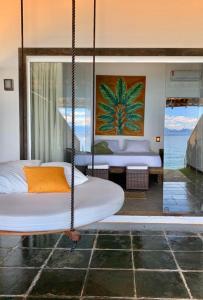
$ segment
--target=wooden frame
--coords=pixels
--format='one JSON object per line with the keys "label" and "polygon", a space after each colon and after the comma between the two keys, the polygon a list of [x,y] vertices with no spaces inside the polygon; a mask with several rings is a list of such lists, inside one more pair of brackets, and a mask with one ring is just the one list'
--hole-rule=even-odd
{"label": "wooden frame", "polygon": [[[19,52],[19,102],[20,124],[20,159],[27,159],[27,93],[27,85],[26,80],[27,76],[26,71],[26,64],[27,56],[72,56],[72,48],[24,48],[22,56],[22,50],[20,47]],[[98,48],[94,51],[96,56],[203,56],[203,48]],[[80,235],[77,231],[63,230],[57,230],[55,231],[51,230],[49,231],[21,232],[15,231],[0,231],[0,235],[12,235],[25,236],[47,234],[56,233],[60,233],[64,232],[72,241],[77,241],[80,239]],[[81,56],[92,56],[94,50],[91,48],[77,48],[76,51],[76,55]]]}
{"label": "wooden frame", "polygon": [[[115,75],[96,75],[95,98],[95,111],[94,109],[95,122],[92,119],[92,124],[95,123],[95,131],[94,134],[97,136],[118,136],[116,137],[123,136],[127,137],[132,136],[136,137],[140,136],[144,137],[145,111],[146,76],[140,75],[122,75],[122,72]],[[128,114],[126,114],[127,103],[129,100],[132,107],[138,102],[138,107],[131,109],[130,116],[134,115],[137,118],[135,119],[128,118]],[[138,87],[140,89],[139,94],[132,98],[127,101],[128,93],[133,93],[133,89],[136,92]],[[115,99],[119,93],[120,101],[122,105],[118,110],[118,105]],[[107,112],[104,108],[107,105],[111,110]],[[125,86],[125,91],[119,87]],[[107,95],[106,89],[111,92]],[[111,116],[109,121],[109,115]]]}
{"label": "wooden frame", "polygon": [[14,80],[12,79],[4,79],[4,91],[14,91]]}
{"label": "wooden frame", "polygon": [[[22,55],[22,50],[20,47],[19,52],[19,98],[20,128],[20,159],[27,159],[27,151],[28,147],[27,142],[27,87],[26,79],[27,77],[26,70],[26,61],[28,56],[72,56],[72,48],[23,48],[23,58]],[[156,56],[182,56],[180,57],[189,56],[203,56],[203,48],[96,48],[95,53],[96,56],[151,56],[155,57]],[[93,48],[76,48],[76,56],[93,56]]]}

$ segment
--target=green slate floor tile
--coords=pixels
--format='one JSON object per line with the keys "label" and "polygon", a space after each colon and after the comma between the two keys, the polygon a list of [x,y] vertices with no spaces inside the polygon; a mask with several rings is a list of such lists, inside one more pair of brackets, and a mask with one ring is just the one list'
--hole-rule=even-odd
{"label": "green slate floor tile", "polygon": [[203,252],[174,252],[176,258],[179,265],[180,265],[181,269],[188,270],[203,270]]}
{"label": "green slate floor tile", "polygon": [[162,235],[160,236],[164,235],[164,232],[162,231],[156,231],[145,230],[141,231],[132,231],[132,235],[138,236],[147,235],[158,236]]}
{"label": "green slate floor tile", "polygon": [[117,230],[101,230],[100,229],[99,234],[104,234],[119,235],[129,235],[130,233],[130,231],[128,230],[122,230],[124,231],[120,230],[121,231]]}
{"label": "green slate floor tile", "polygon": [[[80,300],[81,298],[77,296],[60,296],[46,295],[44,296],[28,296],[26,299],[27,300],[27,299],[32,300],[30,299],[35,300],[45,300],[43,299],[58,300],[56,299],[61,300]],[[25,300],[25,297],[24,299],[22,300]]]}
{"label": "green slate floor tile", "polygon": [[133,246],[136,251],[136,249],[141,250],[169,250],[169,248],[166,240],[165,237],[161,236],[133,236]]}
{"label": "green slate floor tile", "polygon": [[[126,297],[118,298],[117,296],[116,298],[112,297],[99,297],[95,298],[91,297],[83,297],[82,300],[111,300],[109,299],[114,300],[133,300],[137,299],[135,298],[129,297],[131,298]],[[149,300],[151,299],[146,299]],[[142,300],[144,300],[143,298]]]}
{"label": "green slate floor tile", "polygon": [[120,235],[99,235],[97,241],[96,248],[103,249],[130,249],[131,247],[131,243],[130,236]]}
{"label": "green slate floor tile", "polygon": [[[0,299],[7,300],[25,300],[25,297],[18,297],[16,296],[17,297],[13,297],[11,296],[12,297],[7,297],[3,296],[1,297],[0,295]],[[39,300],[39,299],[38,298],[38,300]]]}
{"label": "green slate floor tile", "polygon": [[2,268],[4,269],[0,269],[0,294],[3,295],[19,295],[23,294],[27,291],[38,271],[37,269],[33,270],[34,269],[22,269],[6,268]]}
{"label": "green slate floor tile", "polygon": [[173,257],[170,252],[158,251],[134,251],[134,262],[135,268],[148,269],[173,269],[173,270],[177,269],[176,265],[174,261]]}
{"label": "green slate floor tile", "polygon": [[47,269],[43,271],[39,281],[37,283],[31,293],[33,295],[50,295],[55,296],[53,295],[60,296],[79,296],[81,293],[81,291],[83,284],[86,272],[87,271],[81,270],[47,270]]}
{"label": "green slate floor tile", "polygon": [[139,297],[164,298],[189,298],[189,296],[180,276],[178,272],[164,272],[144,271],[136,271],[135,274],[136,287],[137,291],[137,296]]}
{"label": "green slate floor tile", "polygon": [[195,233],[189,232],[175,231],[166,231],[166,235],[177,236],[183,237],[186,236],[197,236],[197,234]]}
{"label": "green slate floor tile", "polygon": [[116,250],[95,250],[92,258],[90,267],[93,268],[118,268],[123,269],[121,268],[128,269],[132,269],[132,255],[131,251],[127,251],[123,250],[122,251]]}
{"label": "green slate floor tile", "polygon": [[8,255],[4,261],[0,265],[2,267],[38,267],[42,266],[44,262],[47,258],[51,250],[34,249],[30,248],[32,249],[17,248]]}
{"label": "green slate floor tile", "polygon": [[[26,299],[27,300],[27,299],[32,300],[45,300],[43,299],[58,300],[56,299],[61,300],[80,300],[80,297],[72,296],[73,297],[69,296],[54,296],[50,295],[48,296],[28,296]],[[24,299],[22,300],[25,300],[25,297]]]}
{"label": "green slate floor tile", "polygon": [[118,271],[112,270],[90,270],[87,279],[87,281],[84,293],[85,296],[93,296],[126,297],[133,297],[134,295],[133,272],[134,271],[122,270],[116,270]]}
{"label": "green slate floor tile", "polygon": [[191,292],[193,297],[197,299],[203,299],[203,273],[191,272],[184,272],[184,276]]}
{"label": "green slate floor tile", "polygon": [[81,229],[80,232],[81,235],[89,234],[92,235],[97,234],[98,230],[96,229],[88,229],[90,230],[86,229]]}
{"label": "green slate floor tile", "polygon": [[9,249],[6,249],[0,248],[0,262],[4,259],[6,259],[4,258],[8,255]]}
{"label": "green slate floor tile", "polygon": [[[77,245],[77,249],[90,249],[94,246],[93,245],[96,235],[81,235],[81,239],[78,243]],[[72,242],[65,236],[63,236],[58,245],[58,248],[66,248],[70,249],[72,246]]]}
{"label": "green slate floor tile", "polygon": [[76,250],[73,252],[68,251],[70,250],[62,250],[56,249],[58,250],[55,250],[51,258],[48,263],[48,267],[51,268],[63,268],[67,267],[72,268],[86,268],[88,265],[90,259],[91,251],[89,250]]}
{"label": "green slate floor tile", "polygon": [[198,251],[203,250],[203,243],[200,238],[196,237],[179,237],[169,236],[168,239],[172,249],[175,251]]}
{"label": "green slate floor tile", "polygon": [[0,248],[12,248],[16,246],[16,245],[20,245],[22,242],[24,238],[25,237],[17,236],[0,236]]}
{"label": "green slate floor tile", "polygon": [[46,235],[30,236],[26,237],[23,241],[21,245],[22,247],[37,248],[50,248],[54,247],[56,243],[60,237],[60,235],[58,234],[54,234],[50,235]]}

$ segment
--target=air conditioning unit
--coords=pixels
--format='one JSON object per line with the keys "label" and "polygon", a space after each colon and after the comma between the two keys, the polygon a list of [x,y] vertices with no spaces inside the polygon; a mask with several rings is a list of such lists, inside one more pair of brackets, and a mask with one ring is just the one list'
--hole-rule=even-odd
{"label": "air conditioning unit", "polygon": [[192,81],[200,81],[202,77],[202,72],[199,70],[172,70],[170,74],[170,77],[171,81],[187,81],[185,82]]}

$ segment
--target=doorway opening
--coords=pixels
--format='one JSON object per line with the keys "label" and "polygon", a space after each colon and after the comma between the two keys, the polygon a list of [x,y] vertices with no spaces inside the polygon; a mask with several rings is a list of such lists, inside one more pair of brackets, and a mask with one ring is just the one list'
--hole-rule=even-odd
{"label": "doorway opening", "polygon": [[[132,76],[137,75],[146,76],[145,120],[143,137],[122,137],[108,136],[109,139],[114,141],[118,139],[121,146],[124,144],[126,139],[136,140],[140,141],[149,139],[151,150],[159,157],[162,162],[163,182],[158,181],[162,174],[154,174],[153,165],[150,169],[149,189],[140,191],[136,190],[126,190],[126,201],[124,206],[116,217],[125,216],[133,217],[140,216],[202,216],[201,199],[197,199],[194,190],[200,191],[201,185],[197,190],[197,185],[190,190],[187,189],[192,185],[187,183],[185,191],[181,186],[181,182],[175,182],[174,192],[171,196],[170,179],[167,173],[167,168],[166,129],[163,128],[166,121],[166,111],[171,108],[167,104],[173,99],[186,99],[201,102],[201,91],[202,81],[182,82],[170,82],[170,72],[173,70],[186,70],[191,69],[198,70],[202,70],[202,64],[197,62],[189,63],[184,61],[180,63],[177,58],[170,59],[166,62],[166,58],[161,58],[162,60],[157,62],[154,57],[140,60],[134,57],[98,57],[96,60],[96,75],[111,75]],[[78,86],[76,126],[76,138],[78,142],[78,152],[87,158],[90,151],[91,139],[91,123],[92,107],[91,103],[92,95],[92,65],[90,57],[78,57],[78,69],[77,80]],[[68,128],[71,121],[69,114],[70,108],[69,103],[70,97],[69,88],[70,90],[69,67],[71,64],[68,57],[44,57],[30,57],[28,64],[29,74],[34,64],[51,63],[61,64],[62,70],[61,75],[61,91],[57,101],[57,109],[61,119],[65,122],[62,128]],[[116,172],[111,172],[111,179],[116,181],[125,187],[125,177],[122,171],[120,176],[117,168]],[[197,205],[188,207],[180,201],[189,193],[188,192],[192,194],[192,198]],[[28,108],[30,106],[28,119],[32,119],[31,112],[32,107],[31,102],[34,98],[30,92],[30,88],[34,81],[28,83]],[[28,122],[29,132],[29,153],[32,153],[32,133],[31,122]],[[194,177],[190,179],[193,183],[201,171],[196,168]],[[68,144],[63,144],[64,149],[69,147]],[[108,138],[104,135],[102,141]],[[178,196],[179,192],[179,197],[174,198],[174,194]],[[200,104],[198,107],[200,117]],[[188,102],[187,107],[191,107]],[[113,166],[115,171],[115,168],[120,166]],[[191,164],[190,169],[194,168]],[[184,165],[183,169],[187,170]]]}
{"label": "doorway opening", "polygon": [[164,209],[167,212],[175,212],[181,214],[197,214],[202,212],[202,208],[203,174],[203,167],[202,163],[203,153],[203,133],[202,129],[203,125],[203,99],[199,98],[167,98],[166,102],[165,117],[164,146],[164,185],[163,189]]}

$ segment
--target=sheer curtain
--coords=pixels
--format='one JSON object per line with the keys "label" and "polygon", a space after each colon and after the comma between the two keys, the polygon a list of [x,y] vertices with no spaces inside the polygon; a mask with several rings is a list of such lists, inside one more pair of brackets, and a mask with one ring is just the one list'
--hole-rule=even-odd
{"label": "sheer curtain", "polygon": [[62,63],[31,63],[31,101],[30,105],[31,119],[31,159],[39,159],[45,162],[50,161],[64,161],[64,151],[68,143],[68,135],[71,140],[71,130],[61,114],[59,109],[63,104],[63,68]]}

